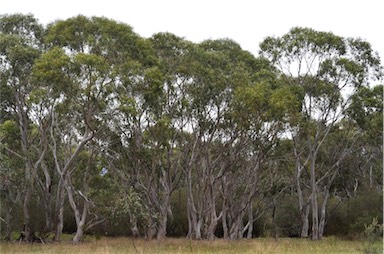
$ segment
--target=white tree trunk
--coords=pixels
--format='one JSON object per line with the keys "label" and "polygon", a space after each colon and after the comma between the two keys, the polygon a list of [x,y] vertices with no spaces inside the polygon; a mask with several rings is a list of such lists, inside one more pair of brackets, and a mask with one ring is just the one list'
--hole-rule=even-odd
{"label": "white tree trunk", "polygon": [[318,211],[317,190],[315,166],[316,157],[311,150],[310,172],[310,177],[311,195],[311,199],[312,225],[312,229],[311,236],[312,240],[316,240],[320,239],[319,236],[319,224]]}

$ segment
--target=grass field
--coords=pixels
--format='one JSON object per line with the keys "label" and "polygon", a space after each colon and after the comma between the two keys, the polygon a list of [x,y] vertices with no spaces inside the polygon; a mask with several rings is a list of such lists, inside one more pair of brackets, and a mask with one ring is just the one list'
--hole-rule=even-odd
{"label": "grass field", "polygon": [[[97,254],[106,253],[179,253],[237,253],[244,254],[251,253],[255,254],[282,253],[311,253],[309,254],[322,253],[330,254],[333,253],[367,253],[365,243],[361,241],[348,241],[338,240],[334,238],[327,238],[321,241],[312,241],[304,239],[292,239],[284,238],[275,240],[270,238],[260,238],[249,240],[238,240],[234,241],[216,240],[212,242],[203,240],[197,241],[188,240],[183,238],[169,238],[160,241],[152,240],[125,238],[120,237],[118,238],[102,238],[98,240],[94,238],[88,238],[82,244],[74,245],[68,242],[41,244],[9,243],[0,243],[0,253],[59,253],[74,253],[78,254],[87,253]],[[376,251],[379,249],[381,254],[382,242],[375,243]]]}

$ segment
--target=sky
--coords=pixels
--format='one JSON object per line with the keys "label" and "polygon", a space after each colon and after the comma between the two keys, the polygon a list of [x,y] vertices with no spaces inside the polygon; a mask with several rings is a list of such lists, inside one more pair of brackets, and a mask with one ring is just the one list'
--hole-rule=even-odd
{"label": "sky", "polygon": [[47,0],[2,0],[0,6],[0,14],[31,13],[44,25],[59,19],[65,19],[81,14],[87,16],[102,16],[131,25],[136,33],[144,37],[149,37],[158,32],[169,32],[194,42],[199,42],[208,39],[230,38],[240,44],[243,49],[257,55],[260,43],[268,36],[282,36],[295,26],[312,28],[319,31],[332,32],[337,35],[345,37],[359,37],[371,43],[373,50],[379,52],[380,58],[384,59],[384,0],[317,0],[235,0],[136,0],[67,0],[63,1]]}

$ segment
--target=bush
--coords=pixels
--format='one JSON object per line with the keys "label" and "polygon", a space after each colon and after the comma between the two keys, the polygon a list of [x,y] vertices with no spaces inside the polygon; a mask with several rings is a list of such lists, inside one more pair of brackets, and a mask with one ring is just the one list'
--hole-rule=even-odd
{"label": "bush", "polygon": [[383,248],[382,244],[375,244],[382,238],[383,230],[383,226],[382,224],[378,224],[378,220],[375,216],[375,218],[373,218],[372,223],[368,225],[365,225],[365,229],[363,233],[364,238],[365,242],[364,247],[364,253],[369,254],[383,253]]}
{"label": "bush", "polygon": [[382,223],[383,219],[382,208],[383,204],[382,199],[382,194],[373,189],[367,188],[358,192],[357,197],[346,200],[339,204],[339,201],[335,199],[330,200],[328,208],[328,221],[325,230],[325,235],[336,235],[345,237],[349,239],[357,239],[361,237],[361,232],[365,231],[365,225],[371,224],[373,218],[377,218],[378,223]]}

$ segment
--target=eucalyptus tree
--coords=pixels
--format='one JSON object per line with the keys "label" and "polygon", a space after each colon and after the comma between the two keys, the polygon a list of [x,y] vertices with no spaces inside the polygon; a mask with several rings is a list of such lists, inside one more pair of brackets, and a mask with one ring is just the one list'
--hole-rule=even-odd
{"label": "eucalyptus tree", "polygon": [[[119,100],[119,114],[116,119],[116,133],[122,137],[122,153],[110,153],[109,155],[119,166],[112,165],[128,183],[126,188],[137,193],[142,206],[146,208],[149,213],[141,213],[145,218],[144,228],[145,234],[150,239],[155,233],[159,239],[165,237],[168,217],[171,213],[170,199],[181,178],[180,162],[181,158],[180,148],[186,127],[188,111],[186,105],[186,88],[190,82],[187,73],[188,68],[187,61],[192,44],[170,33],[160,33],[154,35],[143,43],[147,43],[146,57],[155,61],[151,62],[139,61],[132,63],[131,70],[122,77],[122,83],[117,88]],[[132,226],[132,232],[137,232],[137,226],[138,214],[130,213],[130,218]],[[121,166],[122,160],[129,166],[122,170]]]}
{"label": "eucalyptus tree", "polygon": [[[269,59],[281,72],[281,76],[286,76],[288,84],[301,88],[303,95],[302,106],[300,111],[301,117],[294,120],[290,128],[295,147],[295,153],[297,164],[297,190],[299,197],[299,205],[303,220],[302,237],[307,237],[309,224],[308,219],[309,212],[306,199],[310,202],[312,221],[312,228],[311,235],[314,240],[321,239],[323,225],[319,225],[318,203],[319,199],[320,184],[328,173],[323,174],[317,170],[317,160],[320,149],[328,137],[331,130],[344,116],[345,111],[350,102],[351,95],[358,87],[367,85],[370,79],[380,76],[381,69],[379,57],[374,54],[369,43],[360,39],[344,38],[335,35],[329,32],[319,32],[311,29],[298,27],[292,29],[286,35],[276,38],[268,37],[260,45],[260,53]],[[309,196],[304,198],[301,184],[303,171],[308,168],[309,173]],[[325,204],[327,199],[323,197]]]}
{"label": "eucalyptus tree", "polygon": [[[17,125],[19,130],[18,141],[21,145],[15,151],[12,147],[5,144],[4,148],[10,156],[17,156],[24,164],[23,184],[22,197],[22,203],[24,231],[24,239],[28,241],[31,239],[31,214],[30,210],[31,200],[35,184],[35,180],[38,169],[46,154],[47,148],[45,140],[46,127],[43,121],[45,117],[34,116],[35,111],[31,107],[30,94],[33,90],[32,70],[34,62],[40,55],[42,50],[42,37],[44,29],[33,16],[29,15],[16,14],[12,15],[4,15],[0,17],[0,44],[1,64],[0,68],[1,81],[2,105],[1,112],[8,113],[10,120]],[[39,135],[32,131],[32,128],[37,128]]]}
{"label": "eucalyptus tree", "polygon": [[[74,189],[72,176],[78,169],[75,163],[81,151],[90,149],[90,143],[93,139],[98,144],[102,144],[102,130],[106,128],[117,107],[116,96],[113,89],[120,81],[119,75],[120,67],[126,64],[131,59],[139,57],[139,53],[136,48],[140,40],[129,26],[104,18],[78,16],[66,20],[54,22],[48,26],[45,41],[50,48],[46,56],[46,61],[53,60],[52,56],[57,52],[59,58],[66,61],[61,68],[56,69],[46,64],[40,66],[39,72],[40,76],[52,85],[62,88],[61,99],[56,105],[52,117],[52,122],[50,130],[52,141],[51,149],[56,169],[60,177],[58,187],[58,196],[56,210],[58,219],[56,235],[58,239],[63,226],[63,207],[65,195],[65,190],[76,220],[77,232],[73,239],[75,243],[81,240],[92,200],[89,199],[86,184],[78,186],[79,190]],[[49,80],[50,76],[43,75],[52,71],[60,72],[62,79]]]}
{"label": "eucalyptus tree", "polygon": [[[65,187],[69,187],[69,183],[65,183],[70,180],[71,168],[78,155],[88,141],[93,138],[93,134],[87,127],[83,138],[75,136],[80,133],[76,133],[75,126],[81,122],[81,117],[76,118],[77,114],[81,114],[76,107],[72,106],[77,102],[71,92],[75,92],[80,94],[80,91],[75,91],[75,84],[69,75],[66,75],[73,66],[70,57],[65,54],[64,50],[56,47],[49,50],[45,53],[36,62],[34,70],[34,74],[39,83],[41,83],[41,91],[37,90],[40,96],[40,99],[47,98],[52,101],[47,109],[50,114],[50,120],[49,131],[50,141],[49,145],[53,160],[53,164],[59,177],[57,186],[56,207],[56,217],[55,240],[60,240],[61,233],[63,228],[63,217],[65,194]],[[45,93],[50,90],[57,91],[55,96]],[[79,146],[75,146],[77,138],[80,138]]]}
{"label": "eucalyptus tree", "polygon": [[157,94],[157,101],[145,100],[150,103],[147,111],[153,122],[153,126],[147,129],[146,138],[151,151],[152,167],[152,176],[156,187],[152,191],[152,202],[156,205],[157,217],[157,239],[165,237],[167,226],[167,217],[172,214],[170,203],[172,193],[179,185],[182,175],[181,165],[182,163],[182,155],[181,151],[182,147],[185,143],[185,133],[188,132],[187,126],[189,115],[187,104],[187,90],[191,83],[191,78],[188,72],[193,44],[184,39],[168,33],[159,33],[151,37],[150,41],[158,60],[158,65],[162,80],[161,92]]}
{"label": "eucalyptus tree", "polygon": [[[298,94],[288,86],[279,82],[273,72],[269,72],[269,79],[263,78],[246,85],[238,87],[235,91],[232,107],[232,122],[239,137],[228,156],[232,161],[230,170],[224,175],[222,191],[223,195],[223,224],[224,236],[233,239],[242,238],[247,231],[247,238],[252,238],[253,224],[264,211],[259,211],[252,203],[256,200],[260,201],[271,192],[277,183],[281,187],[271,199],[275,199],[287,187],[278,182],[286,181],[283,176],[284,172],[279,172],[275,162],[279,158],[274,158],[273,151],[279,141],[283,136],[290,112],[298,108],[300,102]],[[266,73],[268,64],[260,72]]]}
{"label": "eucalyptus tree", "polygon": [[33,111],[33,119],[39,123],[39,133],[44,142],[42,148],[46,149],[47,154],[40,164],[41,173],[37,178],[39,186],[42,192],[42,197],[46,222],[45,231],[51,232],[53,229],[54,212],[52,209],[55,193],[54,189],[57,175],[54,169],[54,160],[48,154],[53,151],[49,146],[54,141],[51,136],[51,132],[55,111],[55,107],[63,100],[62,96],[69,79],[61,74],[61,69],[68,69],[69,59],[60,49],[56,48],[52,50],[43,52],[40,57],[36,59],[32,70],[32,76],[34,84],[33,90],[30,92],[29,97],[30,104]]}
{"label": "eucalyptus tree", "polygon": [[346,191],[349,197],[355,197],[358,186],[368,186],[371,188],[381,191],[382,187],[382,165],[383,143],[383,127],[382,122],[383,106],[383,85],[378,85],[373,87],[362,87],[353,95],[351,104],[348,110],[348,119],[356,126],[359,136],[358,144],[355,148],[352,156],[349,161],[354,162],[349,168],[353,170],[348,178],[351,183],[347,185],[353,186],[349,192],[347,187]]}
{"label": "eucalyptus tree", "polygon": [[[243,151],[244,142],[241,131],[236,127],[239,122],[234,118],[232,105],[235,95],[235,91],[241,87],[248,86],[258,78],[271,76],[269,72],[261,71],[270,67],[267,61],[260,59],[256,59],[250,53],[243,51],[237,43],[227,39],[205,41],[198,45],[195,50],[193,63],[191,68],[193,85],[188,88],[187,93],[191,116],[188,121],[192,140],[189,144],[189,148],[184,152],[189,155],[185,160],[183,169],[186,175],[187,195],[187,206],[189,230],[188,236],[198,239],[202,237],[213,240],[215,236],[215,232],[219,222],[225,218],[228,207],[223,198],[232,198],[223,194],[223,186],[228,186],[232,180],[228,178],[238,176],[238,174],[231,176],[227,173],[236,168],[235,160],[231,161],[227,158],[237,158]],[[221,207],[216,206],[220,203],[224,203]]]}
{"label": "eucalyptus tree", "polygon": [[218,222],[222,215],[218,215],[216,206],[218,199],[218,179],[225,169],[220,160],[224,155],[219,148],[224,148],[225,143],[229,144],[233,142],[233,138],[224,135],[225,122],[224,115],[228,108],[232,90],[235,82],[234,76],[236,67],[235,60],[230,58],[228,55],[234,51],[240,52],[241,50],[237,43],[229,40],[218,40],[216,41],[206,41],[196,46],[194,54],[195,63],[192,68],[192,76],[193,84],[188,91],[190,98],[188,102],[192,116],[189,121],[193,139],[189,154],[191,155],[184,167],[186,177],[187,191],[187,206],[189,230],[188,237],[192,237],[198,239],[202,237],[213,239]]}
{"label": "eucalyptus tree", "polygon": [[[145,234],[151,236],[155,233],[149,233],[155,230],[154,225],[151,207],[145,206],[154,204],[148,200],[149,194],[146,198],[144,185],[141,185],[142,175],[148,165],[143,140],[145,131],[149,126],[151,121],[147,113],[147,105],[146,100],[155,100],[156,96],[154,92],[160,90],[156,88],[161,83],[159,80],[160,75],[158,69],[152,66],[152,64],[147,65],[139,59],[126,59],[128,60],[119,66],[119,81],[114,88],[114,92],[117,96],[116,100],[117,112],[113,117],[109,130],[108,141],[104,151],[107,158],[108,164],[117,180],[122,183],[120,192],[128,194],[119,200],[125,204],[125,209],[130,221],[131,230],[133,235],[140,235],[138,224],[138,220],[145,221]],[[143,45],[148,45],[148,43],[143,41]]]}

